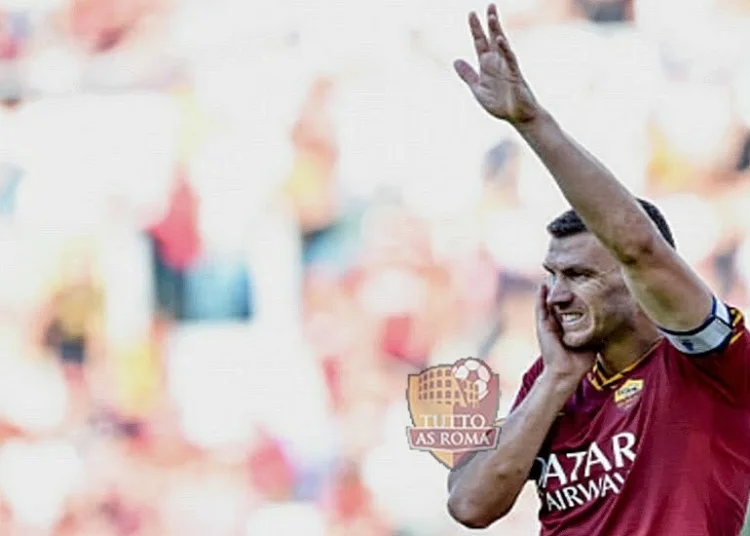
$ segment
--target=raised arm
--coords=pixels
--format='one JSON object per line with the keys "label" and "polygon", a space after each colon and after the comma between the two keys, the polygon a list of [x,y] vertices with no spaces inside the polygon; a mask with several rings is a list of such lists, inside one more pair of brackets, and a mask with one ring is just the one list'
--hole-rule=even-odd
{"label": "raised arm", "polygon": [[483,108],[493,116],[511,124],[529,145],[551,173],[562,193],[590,231],[601,241],[622,265],[629,287],[646,314],[660,327],[675,331],[687,331],[702,325],[713,309],[713,295],[697,275],[662,237],[635,197],[594,157],[572,139],[537,101],[523,77],[517,60],[501,28],[495,6],[490,4],[487,15],[488,37],[475,13],[471,13],[469,22],[479,62],[479,74],[464,60],[457,60],[454,67]]}

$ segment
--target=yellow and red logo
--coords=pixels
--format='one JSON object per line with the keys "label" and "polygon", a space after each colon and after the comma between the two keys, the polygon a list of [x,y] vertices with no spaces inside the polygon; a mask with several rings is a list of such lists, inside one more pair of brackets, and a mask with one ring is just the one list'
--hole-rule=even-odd
{"label": "yellow and red logo", "polygon": [[641,379],[628,379],[622,386],[615,391],[614,400],[617,406],[622,409],[627,409],[631,407],[636,403],[640,396],[644,386],[644,381]]}
{"label": "yellow and red logo", "polygon": [[413,426],[406,429],[411,449],[430,452],[437,460],[450,469],[454,467],[466,453],[495,448],[498,440],[499,428],[495,422],[499,405],[499,378],[485,362],[474,358],[463,358],[453,364],[435,366],[424,370],[418,374],[409,375],[407,391],[408,406]]}

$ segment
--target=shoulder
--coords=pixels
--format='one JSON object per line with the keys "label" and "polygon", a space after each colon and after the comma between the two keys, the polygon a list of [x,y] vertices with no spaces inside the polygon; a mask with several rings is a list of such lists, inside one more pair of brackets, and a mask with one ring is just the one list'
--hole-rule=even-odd
{"label": "shoulder", "polygon": [[735,334],[742,333],[746,333],[745,316],[743,312],[737,307],[731,305],[727,305],[730,313],[730,317],[732,326]]}
{"label": "shoulder", "polygon": [[736,343],[740,342],[746,346],[747,346],[749,341],[748,336],[748,331],[745,322],[745,317],[743,313],[739,308],[729,305],[727,305],[730,314],[731,334],[728,341],[727,340],[726,348],[733,347]]}
{"label": "shoulder", "polygon": [[672,341],[663,345],[672,356],[664,361],[668,364],[674,363],[677,371],[686,378],[694,378],[690,383],[693,387],[697,386],[706,388],[711,392],[719,396],[722,400],[745,407],[750,406],[750,335],[746,327],[744,315],[737,307],[726,306],[728,315],[727,326],[722,329],[722,337],[716,346],[703,352],[687,351],[683,345]]}

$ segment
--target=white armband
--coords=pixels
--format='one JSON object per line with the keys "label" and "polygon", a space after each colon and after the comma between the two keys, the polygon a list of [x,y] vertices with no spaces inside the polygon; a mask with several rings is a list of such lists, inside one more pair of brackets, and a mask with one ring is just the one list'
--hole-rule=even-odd
{"label": "white armband", "polygon": [[728,306],[714,296],[712,312],[702,325],[693,330],[683,332],[668,330],[660,327],[660,330],[674,347],[686,354],[693,355],[699,355],[711,352],[721,348],[730,338],[733,331],[731,315]]}

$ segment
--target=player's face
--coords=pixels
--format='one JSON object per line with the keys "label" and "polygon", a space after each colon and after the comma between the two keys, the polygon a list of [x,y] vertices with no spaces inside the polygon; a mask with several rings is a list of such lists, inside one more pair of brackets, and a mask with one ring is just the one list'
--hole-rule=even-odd
{"label": "player's face", "polygon": [[626,333],[634,324],[637,306],[628,289],[617,261],[591,233],[585,232],[563,238],[552,238],[544,264],[548,276],[548,303],[563,331],[563,343],[570,348],[590,348],[600,350],[609,342]]}

